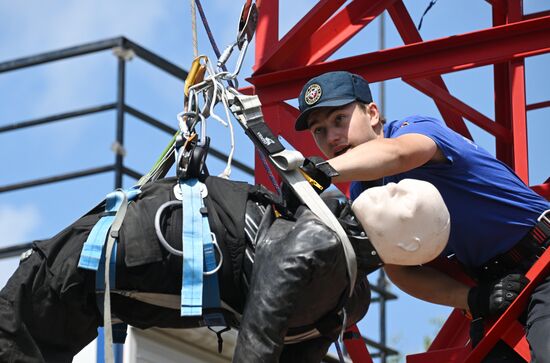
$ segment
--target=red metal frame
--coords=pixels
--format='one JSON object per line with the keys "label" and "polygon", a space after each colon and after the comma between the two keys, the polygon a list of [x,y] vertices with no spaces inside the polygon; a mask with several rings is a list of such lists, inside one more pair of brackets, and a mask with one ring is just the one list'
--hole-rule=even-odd
{"label": "red metal frame", "polygon": [[[427,41],[422,40],[402,0],[354,0],[347,3],[343,0],[322,0],[279,41],[279,5],[277,0],[257,0],[259,16],[256,38],[255,72],[249,80],[262,101],[265,119],[276,135],[280,135],[306,155],[321,154],[308,133],[295,134],[292,124],[299,111],[283,101],[295,98],[306,81],[312,77],[328,71],[347,70],[360,74],[372,83],[400,77],[408,84],[432,98],[449,126],[466,137],[472,138],[462,118],[467,119],[495,137],[497,157],[514,169],[528,185],[527,110],[550,106],[550,100],[530,105],[525,104],[525,85],[524,58],[550,52],[550,11],[522,16],[522,0],[486,0],[493,8],[493,27],[459,35]],[[453,312],[434,341],[428,353],[408,357],[408,362],[463,362],[469,354],[466,362],[478,362],[500,336],[525,357],[529,357],[524,337],[515,326],[515,318],[525,298],[517,300],[506,315],[494,324],[483,342],[472,353],[464,344],[467,338],[467,322],[460,312]],[[450,94],[440,74],[493,64],[494,69],[495,121]],[[385,10],[388,12],[405,44],[404,46],[331,61],[325,60]],[[357,348],[357,341],[349,349],[355,362],[365,362],[371,359],[367,351]],[[541,259],[532,269],[532,281],[538,279],[546,270],[546,261]],[[256,181],[266,185],[270,184],[266,171],[260,166],[256,171]],[[550,199],[550,181],[532,188]]]}

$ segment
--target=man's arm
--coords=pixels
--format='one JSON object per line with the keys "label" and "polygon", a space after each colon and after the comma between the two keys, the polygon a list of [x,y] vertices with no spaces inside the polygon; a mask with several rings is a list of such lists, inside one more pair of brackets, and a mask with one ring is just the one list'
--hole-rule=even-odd
{"label": "man's arm", "polygon": [[341,174],[333,179],[334,182],[341,182],[357,180],[375,180],[389,175],[393,175],[410,170],[423,165],[429,161],[441,162],[445,160],[443,154],[432,139],[422,134],[407,134],[394,138],[384,138],[376,139],[354,147],[344,154],[336,157],[329,160],[329,164]]}
{"label": "man's arm", "polygon": [[445,274],[428,266],[408,266],[386,265],[384,268],[392,282],[405,292],[419,299],[437,304],[449,306],[466,310],[469,310],[468,303],[468,293],[470,288]]}

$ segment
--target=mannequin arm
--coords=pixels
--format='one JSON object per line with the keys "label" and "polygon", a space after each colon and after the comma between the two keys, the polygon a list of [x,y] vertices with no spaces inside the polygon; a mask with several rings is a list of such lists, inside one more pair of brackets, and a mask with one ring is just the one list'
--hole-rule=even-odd
{"label": "mannequin arm", "polygon": [[408,266],[386,265],[384,268],[392,282],[396,285],[403,291],[417,298],[433,303],[468,310],[467,298],[469,287],[441,272],[428,266]]}

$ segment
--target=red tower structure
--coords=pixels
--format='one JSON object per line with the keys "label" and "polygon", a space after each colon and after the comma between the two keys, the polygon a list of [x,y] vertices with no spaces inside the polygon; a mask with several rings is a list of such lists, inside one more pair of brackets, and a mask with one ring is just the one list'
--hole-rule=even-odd
{"label": "red tower structure", "polygon": [[[347,70],[361,75],[371,82],[400,78],[405,82],[433,99],[447,125],[467,138],[472,137],[464,122],[464,117],[494,137],[496,142],[496,157],[515,170],[524,182],[529,185],[527,125],[526,111],[550,106],[550,100],[533,104],[526,104],[525,89],[525,58],[550,52],[550,11],[524,15],[522,0],[486,0],[492,7],[493,27],[429,41],[423,41],[402,0],[321,0],[283,37],[279,40],[279,2],[275,0],[258,0],[259,18],[256,36],[256,53],[254,71],[249,80],[262,103],[265,119],[275,134],[283,137],[305,155],[320,154],[310,135],[296,134],[291,126],[299,111],[284,101],[296,97],[303,85],[312,77],[328,71]],[[530,287],[528,287],[505,314],[491,326],[484,340],[472,351],[468,344],[468,321],[459,311],[453,311],[427,353],[407,357],[407,362],[479,362],[498,339],[503,339],[528,361],[529,353],[523,332],[515,320],[526,303]],[[495,103],[495,120],[491,119],[451,94],[442,79],[442,74],[493,64]],[[405,45],[341,59],[326,61],[343,45],[384,11],[388,12]],[[528,272],[531,289],[542,275],[546,273],[550,256],[548,252]],[[367,350],[349,345],[354,361],[370,361]],[[541,185],[531,187],[550,200],[550,179]],[[256,181],[268,185],[267,172],[261,168],[256,168]],[[439,264],[441,268],[459,278],[463,278],[451,266]]]}

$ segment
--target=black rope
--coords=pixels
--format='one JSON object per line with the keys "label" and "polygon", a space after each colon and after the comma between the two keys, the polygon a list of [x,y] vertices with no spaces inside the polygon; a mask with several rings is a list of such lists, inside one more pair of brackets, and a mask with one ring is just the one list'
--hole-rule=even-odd
{"label": "black rope", "polygon": [[[217,46],[216,42],[209,25],[205,14],[202,6],[200,2],[200,0],[195,0],[196,5],[200,15],[202,22],[207,34],[212,47],[218,59],[220,58],[221,54],[220,50]],[[227,72],[226,64],[222,65],[222,69]]]}
{"label": "black rope", "polygon": [[424,17],[437,1],[438,0],[431,0],[424,12],[422,16],[421,17],[420,21],[418,25],[418,30],[420,30],[422,25],[423,19]]}

